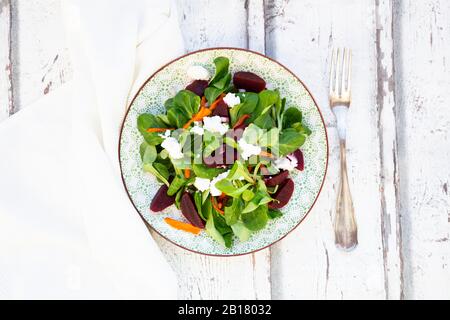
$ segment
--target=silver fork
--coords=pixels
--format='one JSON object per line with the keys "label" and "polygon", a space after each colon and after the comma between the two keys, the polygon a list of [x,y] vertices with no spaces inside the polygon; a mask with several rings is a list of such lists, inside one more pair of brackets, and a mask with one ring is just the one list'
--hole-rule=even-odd
{"label": "silver fork", "polygon": [[346,122],[347,114],[351,101],[351,67],[352,53],[350,49],[334,49],[332,54],[330,76],[329,93],[330,105],[332,110],[336,117],[340,143],[340,177],[337,202],[336,205],[336,214],[334,223],[335,239],[336,246],[342,249],[350,251],[356,247],[358,243],[357,236],[357,227],[352,199],[350,191],[347,172],[346,155]]}

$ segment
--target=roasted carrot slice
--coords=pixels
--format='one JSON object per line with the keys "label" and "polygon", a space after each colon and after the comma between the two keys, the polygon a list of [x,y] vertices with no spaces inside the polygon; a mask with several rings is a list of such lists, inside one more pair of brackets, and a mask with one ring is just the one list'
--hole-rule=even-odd
{"label": "roasted carrot slice", "polygon": [[201,102],[199,112],[192,117],[183,127],[185,129],[189,128],[191,124],[195,121],[201,121],[204,117],[209,116],[217,105],[220,100],[224,97],[224,94],[221,94],[221,95],[217,100],[213,102],[209,108],[205,107],[206,100],[203,96]]}
{"label": "roasted carrot slice", "polygon": [[220,101],[225,97],[225,94],[223,93],[210,105],[209,109],[212,110],[214,110],[217,106]]}
{"label": "roasted carrot slice", "polygon": [[185,129],[189,128],[189,127],[194,121],[194,119],[190,119],[183,127],[183,129]]}
{"label": "roasted carrot slice", "polygon": [[216,202],[214,197],[211,196],[211,201],[213,208],[221,214],[224,215],[224,211],[220,209]]}
{"label": "roasted carrot slice", "polygon": [[206,97],[204,96],[201,98],[200,107],[205,107],[206,103]]}
{"label": "roasted carrot slice", "polygon": [[273,154],[269,153],[271,152],[261,151],[259,155],[265,157],[272,158],[274,157]]}
{"label": "roasted carrot slice", "polygon": [[245,114],[243,115],[242,115],[234,125],[233,128],[234,129],[238,127],[244,123],[246,119],[247,119],[251,116],[249,114]]}
{"label": "roasted carrot slice", "polygon": [[164,132],[168,130],[176,130],[173,128],[148,128],[146,131],[150,133],[155,132]]}
{"label": "roasted carrot slice", "polygon": [[196,235],[197,235],[200,233],[201,229],[192,225],[188,223],[183,222],[169,218],[164,218],[164,221],[171,226],[176,229],[192,233]]}

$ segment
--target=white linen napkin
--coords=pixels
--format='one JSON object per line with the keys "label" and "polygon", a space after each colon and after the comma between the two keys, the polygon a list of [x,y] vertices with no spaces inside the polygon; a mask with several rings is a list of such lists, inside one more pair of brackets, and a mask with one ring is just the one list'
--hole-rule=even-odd
{"label": "white linen napkin", "polygon": [[145,79],[161,65],[182,53],[183,49],[175,9],[169,1],[151,0],[100,0],[94,1],[62,1],[74,80],[0,124],[0,298],[13,299],[62,299],[133,298],[164,299],[176,297],[176,278],[125,193],[120,178],[117,149],[120,126],[128,103]]}

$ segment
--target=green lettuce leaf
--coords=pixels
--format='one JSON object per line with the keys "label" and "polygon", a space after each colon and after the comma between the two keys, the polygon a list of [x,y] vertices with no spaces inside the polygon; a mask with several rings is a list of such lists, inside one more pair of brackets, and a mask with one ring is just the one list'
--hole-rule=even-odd
{"label": "green lettuce leaf", "polygon": [[250,212],[241,214],[241,218],[244,224],[249,230],[253,231],[257,231],[263,229],[266,225],[268,221],[268,216],[267,212],[268,210],[267,205],[263,205],[258,207],[254,210]]}
{"label": "green lettuce leaf", "polygon": [[166,124],[160,119],[154,115],[150,114],[142,114],[138,116],[137,123],[137,127],[144,139],[149,145],[158,145],[162,143],[163,139],[158,135],[161,133],[151,132],[147,132],[147,129],[152,128],[167,128]]}
{"label": "green lettuce leaf", "polygon": [[192,168],[194,172],[197,177],[209,179],[211,180],[221,173],[225,171],[225,169],[221,168],[211,168],[203,164],[192,164]]}
{"label": "green lettuce leaf", "polygon": [[231,205],[224,208],[224,215],[226,223],[231,226],[237,222],[239,218],[244,205],[244,203],[240,197],[236,197],[238,198],[233,198]]}
{"label": "green lettuce leaf", "polygon": [[227,179],[223,179],[219,181],[215,184],[216,188],[224,193],[229,196],[235,198],[240,197],[243,192],[251,186],[251,184],[245,184],[242,186],[238,187],[233,184],[231,180]]}
{"label": "green lettuce leaf", "polygon": [[304,134],[300,133],[294,128],[287,128],[289,129],[284,129],[281,133],[279,138],[279,142],[277,150],[279,156],[285,156],[295,151],[301,147],[305,143],[306,137]]}
{"label": "green lettuce leaf", "polygon": [[231,225],[233,232],[238,238],[239,240],[243,242],[247,241],[250,237],[252,233],[253,232],[249,230],[242,221],[237,221],[235,224]]}
{"label": "green lettuce leaf", "polygon": [[232,244],[233,236],[233,230],[225,222],[224,218],[219,215],[215,210],[212,210],[212,214],[210,214],[207,220],[205,227],[205,231],[216,241],[225,247],[230,248]]}

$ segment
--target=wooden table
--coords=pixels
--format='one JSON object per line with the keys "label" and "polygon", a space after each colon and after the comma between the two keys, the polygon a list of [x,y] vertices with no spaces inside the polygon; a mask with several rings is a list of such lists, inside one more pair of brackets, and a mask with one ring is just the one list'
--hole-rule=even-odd
{"label": "wooden table", "polygon": [[[264,53],[286,65],[304,80],[316,98],[324,115],[329,135],[330,149],[329,171],[321,197],[306,221],[285,239],[272,247],[256,254],[226,259],[202,256],[182,250],[155,236],[177,274],[180,298],[211,299],[354,298],[358,299],[383,298],[450,298],[450,234],[450,4],[448,0],[232,0],[178,1],[179,18],[188,51],[214,46],[231,46],[247,48]],[[71,78],[72,70],[63,39],[59,0],[24,1],[0,0],[0,121],[53,90]],[[349,116],[348,143],[349,174],[359,228],[359,245],[355,251],[347,253],[335,249],[332,226],[337,188],[339,152],[335,120],[328,106],[327,91],[330,50],[336,46],[350,46],[354,52],[353,102]]]}

